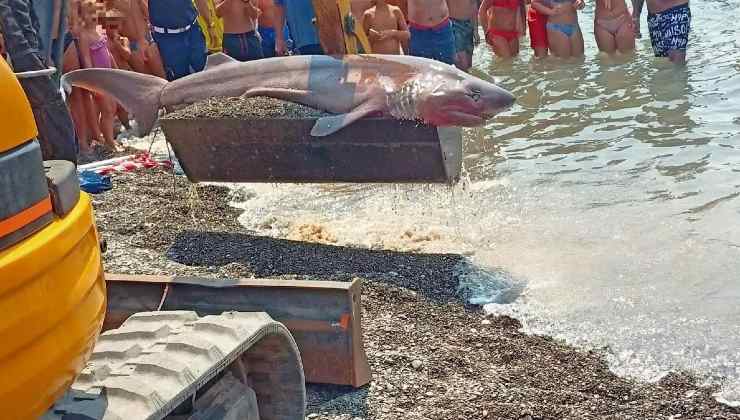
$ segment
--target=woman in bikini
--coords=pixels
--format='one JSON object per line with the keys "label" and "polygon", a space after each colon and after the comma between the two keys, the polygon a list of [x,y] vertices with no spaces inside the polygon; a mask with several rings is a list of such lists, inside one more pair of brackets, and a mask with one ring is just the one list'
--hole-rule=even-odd
{"label": "woman in bikini", "polygon": [[526,16],[524,0],[483,0],[478,13],[479,22],[481,22],[487,42],[492,48],[496,55],[503,58],[511,58],[519,53],[519,38],[524,35],[526,26],[525,17]]}
{"label": "woman in bikini", "polygon": [[584,48],[583,36],[578,23],[577,8],[572,0],[532,0],[532,7],[542,14],[547,15],[548,19],[546,26],[549,48],[555,56],[562,58],[579,57],[583,56]]}
{"label": "woman in bikini", "polygon": [[613,54],[618,51],[621,53],[629,53],[635,49],[635,37],[634,24],[630,13],[627,7],[625,0],[597,0],[595,13],[594,30],[596,40],[599,50],[608,54]]}

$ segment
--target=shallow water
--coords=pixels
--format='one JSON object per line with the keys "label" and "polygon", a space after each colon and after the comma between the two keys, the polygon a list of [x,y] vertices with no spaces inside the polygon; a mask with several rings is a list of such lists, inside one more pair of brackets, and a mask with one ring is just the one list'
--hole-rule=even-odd
{"label": "shallow water", "polygon": [[740,141],[740,5],[735,1],[692,2],[694,20],[687,68],[677,69],[652,55],[643,15],[643,35],[634,58],[612,59],[596,55],[590,5],[580,16],[588,55],[583,62],[533,61],[528,47],[514,62],[494,62],[488,47],[477,48],[475,63],[518,97],[518,104],[483,129],[466,130],[464,146],[466,178],[453,189],[441,186],[307,185],[243,185],[239,206],[247,210],[240,219],[247,227],[266,235],[341,244],[424,252],[454,252],[469,255],[469,263],[460,267],[460,280],[468,295],[477,303],[496,302],[486,307],[491,311],[515,313],[530,331],[552,334],[575,344],[608,348],[613,369],[620,373],[654,381],[669,369],[693,369],[712,378],[726,377],[721,399],[740,401]]}

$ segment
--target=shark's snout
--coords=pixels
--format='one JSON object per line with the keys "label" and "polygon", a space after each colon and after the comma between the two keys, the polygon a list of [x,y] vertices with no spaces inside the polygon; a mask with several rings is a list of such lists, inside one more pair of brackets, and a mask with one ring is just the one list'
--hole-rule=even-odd
{"label": "shark's snout", "polygon": [[510,92],[502,88],[496,86],[491,93],[491,95],[489,96],[491,104],[495,111],[500,111],[505,110],[509,108],[514,104],[516,99],[514,95]]}

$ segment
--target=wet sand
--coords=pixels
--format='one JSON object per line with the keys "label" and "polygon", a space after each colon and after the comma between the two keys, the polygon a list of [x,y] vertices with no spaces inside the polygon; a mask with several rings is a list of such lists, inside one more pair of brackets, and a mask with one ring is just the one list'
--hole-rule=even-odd
{"label": "wet sand", "polygon": [[365,345],[373,376],[372,384],[360,389],[319,385],[308,385],[309,419],[669,419],[740,419],[740,410],[720,405],[711,395],[716,389],[699,387],[695,379],[684,373],[671,374],[656,384],[634,382],[612,374],[599,351],[584,352],[547,337],[521,334],[518,321],[507,317],[486,318],[479,307],[465,306],[456,292],[457,284],[453,269],[463,258],[453,254],[422,254],[352,248],[258,236],[236,223],[239,212],[228,205],[230,191],[221,187],[191,185],[186,178],[157,170],[115,174],[113,190],[93,197],[98,226],[109,247],[104,257],[105,271],[123,273],[174,274],[344,280],[363,278],[362,312]]}

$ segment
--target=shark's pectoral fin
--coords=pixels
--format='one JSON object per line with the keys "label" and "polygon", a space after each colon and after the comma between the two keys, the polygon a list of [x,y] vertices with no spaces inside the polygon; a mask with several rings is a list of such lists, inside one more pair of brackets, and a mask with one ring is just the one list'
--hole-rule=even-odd
{"label": "shark's pectoral fin", "polygon": [[308,91],[304,90],[280,88],[254,88],[248,90],[242,94],[243,98],[262,96],[269,97],[312,106],[313,106],[312,96]]}
{"label": "shark's pectoral fin", "polygon": [[223,53],[215,53],[207,57],[206,65],[204,70],[207,71],[224,64],[237,63],[238,61],[231,57]]}
{"label": "shark's pectoral fin", "polygon": [[334,133],[360,119],[373,113],[381,110],[383,108],[372,102],[366,102],[347,113],[322,117],[317,120],[312,129],[310,134],[315,137],[320,137],[327,136]]}

